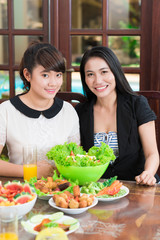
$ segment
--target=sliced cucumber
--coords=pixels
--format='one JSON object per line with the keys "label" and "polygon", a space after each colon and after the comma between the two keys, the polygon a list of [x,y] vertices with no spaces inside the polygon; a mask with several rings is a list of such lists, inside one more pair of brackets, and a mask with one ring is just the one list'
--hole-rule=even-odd
{"label": "sliced cucumber", "polygon": [[33,230],[33,226],[28,223],[30,222],[22,221],[21,222],[21,223],[25,230],[29,232],[34,234],[37,233],[37,232]]}
{"label": "sliced cucumber", "polygon": [[44,219],[44,215],[40,214],[33,216],[30,220],[31,223],[38,223],[36,224],[42,223],[40,222]]}
{"label": "sliced cucumber", "polygon": [[69,229],[70,231],[76,229],[77,229],[77,224],[72,224],[74,225],[71,225]]}
{"label": "sliced cucumber", "polygon": [[76,219],[67,219],[69,220],[65,220],[64,219],[63,224],[68,225],[74,225],[78,223],[78,220]]}
{"label": "sliced cucumber", "polygon": [[62,212],[57,212],[49,216],[49,219],[53,221],[59,220],[59,219],[63,217],[64,213]]}

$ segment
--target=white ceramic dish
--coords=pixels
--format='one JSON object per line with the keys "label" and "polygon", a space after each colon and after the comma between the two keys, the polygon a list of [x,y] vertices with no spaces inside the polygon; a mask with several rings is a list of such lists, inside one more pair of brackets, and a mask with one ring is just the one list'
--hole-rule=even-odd
{"label": "white ceramic dish", "polygon": [[126,191],[125,192],[124,194],[117,197],[102,198],[99,197],[95,198],[99,200],[97,201],[109,202],[117,200],[122,198],[128,195],[129,194],[129,190],[126,186],[122,186],[121,189]]}
{"label": "white ceramic dish", "polygon": [[98,200],[99,199],[95,198],[91,206],[83,208],[69,209],[71,208],[63,208],[56,206],[56,205],[53,199],[51,197],[49,200],[49,205],[59,210],[65,212],[63,213],[72,214],[78,214],[82,213],[86,211],[90,208],[94,207],[98,202]]}
{"label": "white ceramic dish", "polygon": [[[74,226],[75,227],[70,230],[66,232],[67,235],[77,230],[79,227],[80,226],[79,221],[72,217],[63,215],[60,219],[56,220],[55,222],[59,223],[63,223],[65,220],[66,222],[75,221],[73,220],[77,221],[74,225]],[[25,221],[21,221],[21,223],[25,230],[26,231],[35,235],[39,234],[38,233],[37,231],[34,231],[34,227],[39,224],[35,223],[33,223],[29,220]],[[46,214],[43,219],[45,218],[49,218],[51,216]]]}
{"label": "white ceramic dish", "polygon": [[0,210],[2,208],[6,208],[10,209],[11,212],[14,207],[17,211],[18,217],[19,220],[21,218],[26,214],[31,211],[35,204],[37,197],[36,193],[35,196],[35,198],[33,200],[26,203],[12,206],[0,206]]}
{"label": "white ceramic dish", "polygon": [[47,194],[49,195],[39,196],[38,194],[38,199],[44,200],[48,200],[54,195],[52,194]]}

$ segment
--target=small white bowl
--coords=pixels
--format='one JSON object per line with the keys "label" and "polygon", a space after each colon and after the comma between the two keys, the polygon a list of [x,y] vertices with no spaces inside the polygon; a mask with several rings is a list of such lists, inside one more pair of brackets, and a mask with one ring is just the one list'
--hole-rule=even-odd
{"label": "small white bowl", "polygon": [[9,206],[0,206],[0,209],[5,208],[10,209],[11,212],[13,208],[17,210],[18,218],[19,219],[21,218],[26,214],[31,211],[35,204],[37,199],[37,196],[36,193],[34,199],[26,203],[17,205]]}
{"label": "small white bowl", "polygon": [[95,198],[92,204],[93,205],[87,206],[89,207],[79,208],[74,209],[68,208],[63,208],[56,206],[55,202],[54,202],[53,198],[50,198],[49,201],[49,205],[59,210],[65,212],[63,213],[72,214],[78,214],[82,213],[86,211],[90,208],[94,207],[98,202],[99,201]]}

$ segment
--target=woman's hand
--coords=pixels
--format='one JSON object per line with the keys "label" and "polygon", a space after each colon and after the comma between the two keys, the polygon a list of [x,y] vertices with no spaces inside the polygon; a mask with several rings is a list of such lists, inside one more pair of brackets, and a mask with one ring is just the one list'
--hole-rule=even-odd
{"label": "woman's hand", "polygon": [[152,172],[147,171],[143,171],[140,175],[136,176],[135,179],[137,184],[145,185],[154,186],[156,182],[156,179],[153,174],[150,173]]}
{"label": "woman's hand", "polygon": [[37,164],[37,178],[39,179],[43,176],[45,178],[51,176],[53,176],[54,172],[53,172],[55,169],[55,167],[48,162],[44,160],[40,161],[38,161]]}

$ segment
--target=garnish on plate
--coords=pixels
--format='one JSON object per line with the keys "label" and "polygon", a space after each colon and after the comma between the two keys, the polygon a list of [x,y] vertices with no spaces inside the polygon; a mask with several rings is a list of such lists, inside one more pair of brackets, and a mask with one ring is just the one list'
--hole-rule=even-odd
{"label": "garnish on plate", "polygon": [[53,176],[51,177],[45,178],[43,177],[39,180],[38,181],[36,177],[31,178],[29,182],[30,185],[34,187],[36,194],[40,197],[47,196],[45,197],[55,194],[57,194],[66,190],[69,191],[73,192],[73,185],[74,185],[78,184],[76,182],[74,183],[65,179],[60,175],[58,177],[58,175],[55,169]]}
{"label": "garnish on plate", "polygon": [[112,196],[118,193],[119,192],[121,187],[122,187],[122,183],[118,180],[115,180],[110,186],[106,187],[105,187],[100,191],[96,194],[96,197],[104,195],[110,195]]}
{"label": "garnish on plate", "polygon": [[113,176],[115,177],[112,177],[103,182],[92,182],[89,184],[82,186],[81,191],[81,193],[92,194],[96,195],[97,194],[106,187],[108,187],[117,180],[117,176]]}
{"label": "garnish on plate", "polygon": [[117,199],[121,197],[125,196],[129,193],[128,189],[124,186],[123,185],[118,179],[117,181],[117,176],[113,176],[115,177],[112,177],[103,182],[92,182],[89,184],[82,186],[81,191],[81,193],[93,194],[96,198],[101,199]]}
{"label": "garnish on plate", "polygon": [[35,215],[28,220],[26,221],[21,221],[21,223],[25,230],[33,234],[37,234],[44,229],[49,229],[55,227],[59,227],[62,229],[68,234],[74,231],[79,227],[79,223],[77,219],[67,216],[65,216],[63,212],[55,212],[57,213],[49,214],[44,214],[46,215],[41,214]]}

